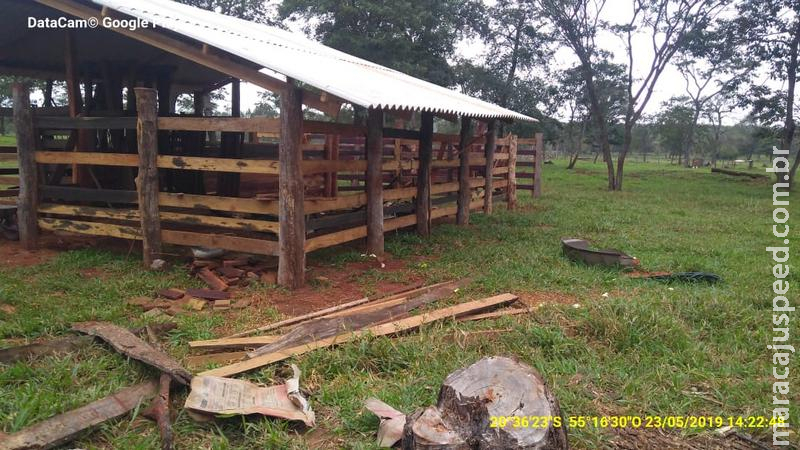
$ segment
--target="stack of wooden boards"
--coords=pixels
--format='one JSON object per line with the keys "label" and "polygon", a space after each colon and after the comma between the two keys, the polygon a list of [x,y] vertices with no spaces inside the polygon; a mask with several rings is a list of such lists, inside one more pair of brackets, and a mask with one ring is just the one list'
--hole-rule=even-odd
{"label": "stack of wooden boards", "polygon": [[[442,283],[401,292],[380,298],[365,298],[243,332],[225,338],[190,342],[190,347],[205,354],[190,356],[185,360],[189,367],[204,367],[210,364],[232,364],[202,372],[199,374],[225,377],[247,371],[318,349],[348,342],[367,335],[380,336],[411,330],[427,323],[449,318],[468,321],[471,317],[486,318],[529,312],[530,308],[515,308],[497,312],[483,314],[487,310],[510,304],[518,300],[517,296],[507,293],[412,315],[413,310],[449,297],[467,284],[467,279]],[[283,333],[279,335],[251,336],[268,331]]]}

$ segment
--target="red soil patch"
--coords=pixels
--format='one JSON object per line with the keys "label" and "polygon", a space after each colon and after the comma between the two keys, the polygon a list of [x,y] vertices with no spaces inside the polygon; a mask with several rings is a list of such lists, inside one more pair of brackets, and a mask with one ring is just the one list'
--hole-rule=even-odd
{"label": "red soil patch", "polygon": [[40,264],[47,261],[55,256],[56,252],[47,248],[43,248],[33,251],[29,251],[22,248],[19,242],[7,241],[4,240],[0,242],[0,266],[5,267],[26,267]]}
{"label": "red soil patch", "polygon": [[[283,314],[290,316],[304,314],[364,297],[368,295],[380,295],[398,290],[421,280],[406,271],[408,262],[388,257],[382,263],[373,258],[348,264],[340,268],[336,267],[322,266],[311,267],[307,275],[308,284],[304,287],[291,292],[279,293],[269,298],[268,302]],[[377,280],[375,284],[366,288],[358,283],[359,276],[370,270],[375,270],[387,275],[385,280]],[[403,276],[393,276],[389,274],[403,274]]]}

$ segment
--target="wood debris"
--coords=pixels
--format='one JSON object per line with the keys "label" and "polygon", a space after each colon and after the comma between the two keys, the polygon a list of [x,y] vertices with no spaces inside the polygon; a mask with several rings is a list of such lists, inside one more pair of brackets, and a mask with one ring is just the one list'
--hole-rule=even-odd
{"label": "wood debris", "polygon": [[158,296],[166,298],[170,300],[177,300],[184,297],[185,293],[183,290],[172,288],[167,289],[162,289],[158,291]]}
{"label": "wood debris", "polygon": [[219,290],[201,289],[187,289],[186,294],[192,297],[200,298],[208,300],[215,300],[228,299],[232,296],[230,293]]}
{"label": "wood debris", "polygon": [[414,329],[424,324],[448,318],[454,318],[469,313],[503,305],[519,300],[517,296],[508,293],[436,310],[399,320],[333,336],[327,338],[306,343],[272,353],[265,354],[226,366],[204,372],[200,375],[227,376],[247,371],[291,357],[318,349],[355,340],[366,335],[381,336]]}
{"label": "wood debris", "polygon": [[186,304],[187,308],[197,311],[204,309],[208,302],[206,300],[194,297],[190,297]]}
{"label": "wood debris", "polygon": [[154,395],[158,386],[153,380],[141,384],[123,389],[114,394],[76,409],[45,420],[17,432],[4,436],[0,443],[0,450],[45,449],[54,448],[69,442],[85,431],[94,427],[106,421],[120,417],[126,414]]}
{"label": "wood debris", "polygon": [[378,431],[378,446],[386,448],[392,447],[402,438],[404,426],[406,421],[406,415],[378,399],[374,398],[370,398],[365,401],[365,408],[380,418],[380,423]]}
{"label": "wood debris", "polygon": [[163,372],[170,374],[177,382],[188,386],[193,376],[170,356],[163,352],[154,348],[125,328],[106,322],[83,322],[73,324],[72,329],[76,331],[98,337],[106,342],[119,352],[139,361],[157,368]]}
{"label": "wood debris", "polygon": [[228,284],[217,275],[213,272],[207,267],[202,267],[198,272],[198,277],[202,279],[209,287],[211,290],[218,291],[224,291],[228,289]]}
{"label": "wood debris", "polygon": [[161,440],[161,450],[171,450],[173,447],[173,434],[171,422],[170,405],[170,390],[172,379],[169,374],[162,373],[160,377],[159,386],[159,391],[151,403],[150,407],[143,412],[142,415],[155,421],[159,429]]}

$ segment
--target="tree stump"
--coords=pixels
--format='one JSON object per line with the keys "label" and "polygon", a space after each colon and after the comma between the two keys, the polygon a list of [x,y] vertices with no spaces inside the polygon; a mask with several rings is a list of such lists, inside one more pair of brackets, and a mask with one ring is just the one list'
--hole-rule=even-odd
{"label": "tree stump", "polygon": [[[552,418],[561,416],[559,404],[540,375],[532,368],[513,359],[504,357],[486,357],[466,368],[455,371],[446,378],[440,390],[437,406],[433,406],[417,411],[407,418],[401,448],[408,450],[434,449],[439,450],[507,449],[554,450],[569,449],[564,421],[559,427],[554,427]],[[490,427],[492,417],[516,417],[527,417],[528,426],[513,427],[513,420],[509,420],[502,429]],[[534,426],[535,417],[549,419],[545,428],[540,421]]]}

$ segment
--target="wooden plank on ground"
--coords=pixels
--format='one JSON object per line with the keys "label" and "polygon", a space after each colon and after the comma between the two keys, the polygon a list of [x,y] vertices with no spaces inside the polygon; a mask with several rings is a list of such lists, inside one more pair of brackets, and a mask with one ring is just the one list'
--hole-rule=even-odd
{"label": "wooden plank on ground", "polygon": [[171,375],[174,380],[185,385],[190,385],[192,375],[182,367],[180,363],[165,353],[154,348],[125,328],[106,322],[82,322],[71,325],[73,330],[98,337],[106,342],[119,352]]}
{"label": "wooden plank on ground", "polygon": [[519,297],[508,293],[436,310],[430,312],[352,332],[345,333],[294,347],[270,354],[266,354],[227,366],[203,372],[200,375],[209,376],[228,376],[251,370],[269,364],[318,349],[352,341],[366,335],[381,336],[414,329],[424,324],[452,317],[457,317],[467,313],[473,312],[516,301]]}
{"label": "wooden plank on ground", "polygon": [[184,360],[186,366],[193,369],[202,368],[210,364],[229,364],[233,362],[243,360],[246,356],[246,351],[238,351],[234,352],[213,353],[209,354],[187,356]]}
{"label": "wooden plank on ground", "polygon": [[189,341],[189,347],[192,348],[211,349],[245,347],[258,347],[276,342],[281,336],[269,335],[266,336],[245,337],[237,338],[224,338],[207,340]]}
{"label": "wooden plank on ground", "polygon": [[106,421],[123,416],[156,394],[157,384],[154,380],[137,385],[122,389],[114,394],[81,407],[45,420],[15,433],[4,436],[0,444],[0,450],[45,449],[49,449],[68,443],[85,431]]}
{"label": "wooden plank on ground", "polygon": [[472,315],[465,316],[458,319],[460,322],[469,321],[481,320],[486,319],[490,319],[507,316],[523,314],[529,313],[534,311],[538,308],[532,307],[527,308],[515,308]]}

